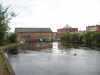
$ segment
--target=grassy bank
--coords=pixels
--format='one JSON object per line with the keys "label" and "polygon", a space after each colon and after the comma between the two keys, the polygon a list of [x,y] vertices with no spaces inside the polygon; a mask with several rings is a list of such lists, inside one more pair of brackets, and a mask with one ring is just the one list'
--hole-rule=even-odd
{"label": "grassy bank", "polygon": [[10,75],[10,74],[8,70],[8,68],[6,64],[5,59],[4,60],[1,50],[0,52],[0,75]]}
{"label": "grassy bank", "polygon": [[5,43],[5,44],[0,46],[0,49],[6,46],[15,44],[19,44],[19,42],[15,43]]}

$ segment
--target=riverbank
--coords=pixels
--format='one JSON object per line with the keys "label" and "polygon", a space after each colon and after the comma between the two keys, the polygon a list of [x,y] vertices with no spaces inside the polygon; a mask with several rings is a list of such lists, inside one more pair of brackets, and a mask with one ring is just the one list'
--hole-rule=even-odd
{"label": "riverbank", "polygon": [[13,44],[0,47],[0,75],[15,75],[15,74],[11,67],[4,54],[3,53],[4,50],[12,49],[13,48],[23,45],[23,43],[16,43],[18,44]]}
{"label": "riverbank", "polygon": [[8,70],[7,66],[5,62],[5,59],[4,59],[2,54],[1,53],[0,51],[0,75],[10,75],[9,71]]}

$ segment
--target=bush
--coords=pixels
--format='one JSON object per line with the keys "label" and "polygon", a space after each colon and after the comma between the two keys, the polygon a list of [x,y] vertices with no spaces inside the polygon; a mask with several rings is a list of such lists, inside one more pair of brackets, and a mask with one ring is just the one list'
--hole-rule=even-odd
{"label": "bush", "polygon": [[8,41],[11,43],[16,43],[17,41],[17,33],[15,31],[14,33],[10,33],[8,37]]}
{"label": "bush", "polygon": [[75,34],[66,34],[62,35],[61,40],[62,41],[82,41],[82,37],[83,38],[81,34],[77,33],[79,34],[73,33]]}
{"label": "bush", "polygon": [[84,41],[84,45],[87,46],[95,46],[100,47],[100,32],[97,32],[90,31],[86,32],[83,34],[78,34],[80,33],[75,34],[77,33],[71,34],[66,34],[62,35],[61,40],[62,41],[70,41],[74,42],[77,41],[75,42],[81,41],[81,43],[83,39]]}
{"label": "bush", "polygon": [[70,39],[70,34],[64,34],[63,36],[62,34],[61,41],[70,41],[69,37]]}
{"label": "bush", "polygon": [[73,34],[71,34],[70,37],[70,41],[81,41],[81,39],[79,35],[81,34],[75,33]]}

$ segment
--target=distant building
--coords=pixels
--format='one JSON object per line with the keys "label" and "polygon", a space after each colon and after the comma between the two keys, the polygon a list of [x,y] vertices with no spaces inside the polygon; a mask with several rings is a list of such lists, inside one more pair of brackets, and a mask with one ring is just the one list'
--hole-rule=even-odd
{"label": "distant building", "polygon": [[67,24],[67,25],[62,28],[58,29],[57,30],[57,36],[59,39],[62,35],[67,34],[71,32],[78,32],[78,28],[73,28]]}
{"label": "distant building", "polygon": [[77,33],[75,34],[79,33],[82,34],[87,31],[79,31],[77,32],[70,32],[70,34],[72,34]]}
{"label": "distant building", "polygon": [[37,41],[41,38],[45,40],[46,41],[51,41],[52,39],[52,30],[49,28],[15,28],[15,31],[18,32],[18,40],[21,41]]}
{"label": "distant building", "polygon": [[89,31],[100,32],[100,25],[94,25],[92,26],[88,26],[86,27],[86,31]]}
{"label": "distant building", "polygon": [[57,32],[52,32],[52,37],[53,41],[56,41],[57,39]]}

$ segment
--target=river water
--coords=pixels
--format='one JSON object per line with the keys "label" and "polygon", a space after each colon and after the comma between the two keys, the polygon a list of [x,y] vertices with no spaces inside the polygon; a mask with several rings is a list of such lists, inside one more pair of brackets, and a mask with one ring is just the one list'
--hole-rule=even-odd
{"label": "river water", "polygon": [[6,53],[5,51],[5,54],[13,69],[16,74],[17,75],[100,75],[100,51],[91,49],[89,48],[84,47],[76,48],[68,48],[61,45],[63,44],[56,42],[49,42],[45,43],[45,42],[43,43],[32,43],[26,44],[22,47],[18,47],[17,49],[7,51]]}

